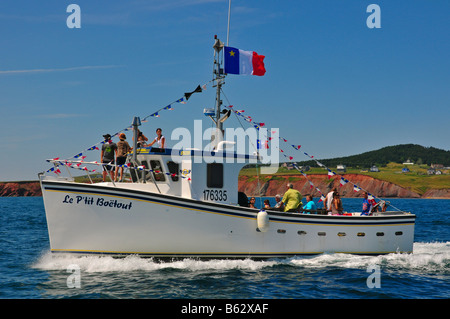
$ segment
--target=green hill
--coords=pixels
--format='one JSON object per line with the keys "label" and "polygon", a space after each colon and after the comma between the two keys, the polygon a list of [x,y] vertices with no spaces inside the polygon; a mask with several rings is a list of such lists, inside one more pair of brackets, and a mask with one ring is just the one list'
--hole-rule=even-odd
{"label": "green hill", "polygon": [[[328,159],[321,159],[319,161],[328,167],[335,167],[340,164],[343,164],[349,167],[369,168],[373,165],[384,166],[391,162],[400,164],[405,162],[408,160],[420,165],[442,164],[445,166],[450,166],[450,151],[443,150],[432,147],[425,147],[414,144],[404,144],[402,145],[389,146],[376,150],[367,152],[357,155]],[[313,167],[318,165],[315,161],[304,161],[302,162],[298,162],[299,165],[308,165]]]}

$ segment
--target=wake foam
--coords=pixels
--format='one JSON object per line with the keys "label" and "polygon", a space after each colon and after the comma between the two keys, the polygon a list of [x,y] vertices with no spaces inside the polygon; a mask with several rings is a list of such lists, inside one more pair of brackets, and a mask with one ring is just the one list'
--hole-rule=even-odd
{"label": "wake foam", "polygon": [[212,260],[204,260],[188,259],[166,262],[156,261],[150,258],[142,258],[138,256],[129,256],[122,258],[116,258],[105,256],[54,255],[49,252],[44,253],[31,267],[43,270],[65,270],[72,265],[77,265],[84,272],[90,273],[101,272],[110,272],[159,271],[168,269],[194,272],[232,270],[258,271],[266,267],[284,266],[306,268],[325,268],[329,267],[351,269],[364,269],[371,265],[378,265],[385,269],[403,271],[411,271],[446,274],[450,273],[450,242],[436,242],[434,243],[414,243],[413,254],[392,254],[376,256],[362,256],[346,254],[323,254],[311,257],[297,257],[286,259],[280,259],[257,261],[248,259],[240,260],[228,260],[224,259]]}

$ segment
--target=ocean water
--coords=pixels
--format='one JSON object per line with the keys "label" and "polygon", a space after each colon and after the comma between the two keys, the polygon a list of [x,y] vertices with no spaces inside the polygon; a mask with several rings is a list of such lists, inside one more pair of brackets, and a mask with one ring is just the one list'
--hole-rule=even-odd
{"label": "ocean water", "polygon": [[[109,257],[52,256],[49,252],[49,245],[42,197],[26,197],[22,198],[0,198],[0,299],[141,299],[214,300],[245,300],[351,299],[450,299],[450,200],[418,199],[390,199],[391,203],[401,209],[417,214],[414,249],[413,254],[392,254],[380,256],[360,256],[341,254],[326,254],[315,256],[260,261],[248,260],[211,260],[207,261],[188,259],[169,262],[161,262],[151,259],[132,256],[120,259]],[[342,199],[346,210],[359,209],[362,199]],[[78,281],[74,279],[74,274],[79,274]],[[178,313],[182,310],[175,307]]]}

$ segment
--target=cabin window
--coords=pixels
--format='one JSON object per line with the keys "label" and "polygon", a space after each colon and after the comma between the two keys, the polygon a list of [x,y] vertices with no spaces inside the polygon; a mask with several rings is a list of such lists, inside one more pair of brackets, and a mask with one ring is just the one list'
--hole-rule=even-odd
{"label": "cabin window", "polygon": [[155,180],[156,181],[165,181],[165,175],[161,164],[159,160],[150,160],[150,164],[152,171],[153,169],[153,173]]}
{"label": "cabin window", "polygon": [[175,162],[171,161],[169,161],[168,160],[167,165],[172,181],[178,181],[179,179],[179,164]]}
{"label": "cabin window", "polygon": [[376,236],[384,236],[384,232],[378,232],[377,231]]}
{"label": "cabin window", "polygon": [[221,163],[211,163],[207,164],[207,187],[212,188],[222,188],[223,186],[223,164]]}
{"label": "cabin window", "polygon": [[359,237],[364,237],[365,235],[365,233],[363,232],[358,232],[357,235]]}
{"label": "cabin window", "polygon": [[346,236],[346,233],[344,232],[338,232],[338,234],[336,234],[340,237],[342,237]]}
{"label": "cabin window", "polygon": [[284,234],[286,233],[286,230],[282,229],[278,229],[277,232],[277,233]]}
{"label": "cabin window", "polygon": [[326,232],[318,232],[318,236],[326,236]]}
{"label": "cabin window", "polygon": [[403,235],[403,232],[402,231],[398,231],[394,233],[396,234],[395,235],[399,236]]}
{"label": "cabin window", "polygon": [[305,231],[298,231],[298,233],[297,231],[298,235],[305,235],[308,233]]}

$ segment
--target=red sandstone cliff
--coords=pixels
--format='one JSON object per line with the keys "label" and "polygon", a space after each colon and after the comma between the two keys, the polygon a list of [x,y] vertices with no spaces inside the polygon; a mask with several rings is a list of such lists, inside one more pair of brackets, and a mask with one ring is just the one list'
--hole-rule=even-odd
{"label": "red sandstone cliff", "polygon": [[33,181],[31,182],[8,182],[0,183],[0,197],[10,197],[31,196],[42,196],[40,185],[38,181]]}
{"label": "red sandstone cliff", "polygon": [[[243,192],[248,196],[258,196],[258,186],[260,187],[262,196],[273,196],[277,194],[284,194],[287,183],[292,183],[295,189],[299,190],[304,195],[309,193],[316,197],[321,196],[315,189],[311,189],[310,183],[302,176],[294,176],[290,175],[282,176],[279,175],[275,176],[265,176],[260,178],[259,185],[256,177],[240,176],[239,181],[239,191]],[[348,180],[378,197],[419,198],[450,198],[450,189],[434,190],[430,190],[422,195],[392,183],[372,178],[373,177],[357,174],[346,174],[345,177]],[[328,179],[327,175],[318,175],[307,175],[310,181],[325,194],[335,186],[343,197],[362,197],[362,192],[353,192],[353,184],[349,183],[340,187],[340,178],[334,178]]]}
{"label": "red sandstone cliff", "polygon": [[[368,176],[355,174],[346,174],[345,178],[349,180],[378,197],[420,198],[450,198],[450,189],[436,189],[428,190],[422,195],[388,182],[372,178]],[[311,189],[309,182],[301,175],[294,176],[290,175],[282,176],[278,175],[276,176],[265,176],[260,178],[259,183],[259,187],[263,196],[274,196],[277,194],[283,194],[286,190],[286,183],[291,182],[294,186],[294,188],[298,190],[304,195],[310,193],[317,198],[319,195],[315,189]],[[0,182],[0,197],[25,196],[42,196],[39,181],[32,181],[30,182]],[[313,183],[317,187],[324,193],[328,192],[331,188],[336,187],[343,197],[358,197],[362,196],[361,192],[353,192],[353,185],[349,183],[341,187],[339,183],[339,178],[328,179],[327,175],[321,175],[308,175],[308,177]],[[254,196],[258,194],[258,181],[256,177],[240,176],[238,190],[250,196]]]}

